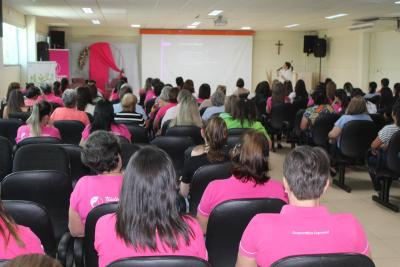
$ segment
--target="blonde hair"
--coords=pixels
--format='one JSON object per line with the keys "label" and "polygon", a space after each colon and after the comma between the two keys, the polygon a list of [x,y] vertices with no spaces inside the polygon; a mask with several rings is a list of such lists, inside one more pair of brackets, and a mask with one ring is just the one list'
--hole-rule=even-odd
{"label": "blonde hair", "polygon": [[33,108],[32,112],[30,116],[26,121],[28,125],[30,125],[31,129],[30,130],[31,136],[36,137],[41,136],[42,131],[41,130],[42,123],[43,117],[44,117],[51,114],[52,108],[50,104],[46,101],[42,101],[37,103],[33,106]]}
{"label": "blonde hair", "polygon": [[179,126],[195,126],[202,127],[203,125],[201,117],[198,109],[198,105],[195,98],[192,95],[191,97],[185,98],[179,105],[177,117],[171,121],[170,126],[170,127]]}

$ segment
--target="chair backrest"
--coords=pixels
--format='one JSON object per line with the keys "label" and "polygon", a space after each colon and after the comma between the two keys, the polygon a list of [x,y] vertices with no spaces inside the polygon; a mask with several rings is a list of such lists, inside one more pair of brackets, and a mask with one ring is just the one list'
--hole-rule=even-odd
{"label": "chair backrest", "polygon": [[279,199],[261,199],[248,199],[232,200],[226,201],[216,206],[211,213],[208,221],[206,237],[206,245],[209,257],[209,261],[213,267],[218,267],[235,266],[236,259],[240,241],[243,233],[250,220],[257,214],[262,213],[279,213],[286,203]]}
{"label": "chair backrest", "polygon": [[291,113],[287,111],[292,109],[292,104],[288,103],[283,103],[285,104],[279,104],[275,105],[271,108],[270,117],[270,126],[274,129],[282,129],[285,121],[289,121],[289,113]]}
{"label": "chair backrest", "polygon": [[155,99],[151,99],[146,102],[145,106],[145,110],[147,114],[150,114],[152,108],[154,104],[156,99],[154,98]]}
{"label": "chair backrest", "polygon": [[233,149],[236,145],[240,143],[240,137],[242,136],[238,135],[229,135],[227,139],[227,150]]}
{"label": "chair backrest", "polygon": [[400,175],[400,159],[399,155],[400,151],[400,131],[398,131],[392,136],[387,149],[387,163],[388,169]]}
{"label": "chair backrest", "polygon": [[198,206],[202,196],[208,184],[212,181],[219,179],[225,179],[230,177],[230,171],[232,164],[229,162],[225,162],[223,163],[206,165],[201,167],[194,173],[190,188],[189,210],[191,214],[195,215],[197,211]]}
{"label": "chair backrest", "polygon": [[65,120],[59,120],[61,121],[56,121],[54,122],[54,126],[60,131],[61,137],[64,143],[71,144],[79,145],[82,135],[82,133],[85,127],[83,123],[81,121]]}
{"label": "chair backrest", "polygon": [[333,129],[335,123],[338,119],[340,116],[337,114],[322,114],[317,117],[317,118],[314,123],[314,125],[312,128],[312,138],[315,145],[319,146],[324,147],[324,148],[328,146],[328,136],[329,132]]}
{"label": "chair backrest", "polygon": [[337,254],[325,254],[305,255],[293,256],[284,258],[272,264],[271,267],[327,267],[376,267],[372,260],[368,257],[360,254],[340,253]]}
{"label": "chair backrest", "polygon": [[71,144],[62,144],[60,145],[67,153],[69,158],[70,166],[70,178],[72,182],[72,184],[74,187],[76,183],[81,177],[92,174],[90,168],[83,164],[81,159],[81,155],[82,149],[80,146]]}
{"label": "chair backrest", "polygon": [[228,129],[228,136],[240,136],[246,131],[250,129],[246,128],[230,128],[232,129]]}
{"label": "chair backrest", "polygon": [[57,244],[55,239],[53,226],[50,219],[49,215],[44,207],[36,203],[30,201],[16,200],[5,200],[2,201],[6,211],[14,220],[18,225],[22,225],[31,229],[37,236],[40,240],[45,250],[46,254],[50,255],[55,258],[57,249]]}
{"label": "chair backrest", "polygon": [[131,141],[134,143],[149,143],[148,133],[146,128],[139,126],[135,124],[129,123],[131,124],[125,124],[131,134]]}
{"label": "chair backrest", "polygon": [[206,261],[202,259],[196,257],[182,256],[156,256],[154,257],[135,257],[123,259],[114,262],[108,265],[108,267],[189,267],[187,266],[194,267],[211,267],[211,265]]}
{"label": "chair backrest", "polygon": [[7,174],[11,173],[12,167],[12,158],[13,148],[11,142],[6,138],[2,136],[0,136],[0,182]]}
{"label": "chair backrest", "polygon": [[35,170],[56,170],[65,173],[68,177],[70,174],[69,158],[67,152],[63,148],[58,145],[52,144],[29,144],[21,147],[17,150],[14,156],[13,167],[13,172]]}
{"label": "chair backrest", "polygon": [[377,136],[377,132],[376,127],[374,123],[370,121],[354,120],[346,123],[342,130],[340,141],[340,149],[342,154],[347,157],[354,158],[364,158],[367,151],[369,149],[372,142]]}
{"label": "chair backrest", "polygon": [[61,140],[57,138],[53,137],[50,137],[41,136],[37,137],[29,137],[22,140],[17,144],[17,149],[21,147],[26,145],[37,144],[60,144],[61,142]]}
{"label": "chair backrest", "polygon": [[[104,204],[100,205],[92,209],[89,213],[86,220],[85,227],[85,235],[83,244],[84,248],[85,267],[98,267],[98,257],[97,252],[94,247],[95,231],[96,224],[99,218],[107,214],[115,213],[118,207],[118,202],[111,202]],[[112,246],[112,244],[109,245]]]}
{"label": "chair backrest", "polygon": [[295,136],[300,137],[302,131],[300,127],[301,122],[304,114],[305,113],[305,109],[302,109],[298,110],[295,116],[295,118],[293,128],[293,132]]}
{"label": "chair backrest", "polygon": [[377,131],[379,131],[385,126],[386,122],[384,116],[381,114],[378,113],[374,114],[369,114],[374,123],[376,127]]}
{"label": "chair backrest", "polygon": [[0,136],[2,136],[6,138],[13,144],[17,143],[16,142],[15,139],[17,135],[17,132],[18,128],[24,124],[23,122],[17,119],[0,119]]}
{"label": "chair backrest", "polygon": [[190,137],[165,136],[164,136],[159,136],[152,141],[151,144],[156,146],[165,151],[171,158],[174,164],[175,169],[179,175],[183,166],[184,158],[184,153],[187,148],[194,145],[193,139]]}
{"label": "chair backrest", "polygon": [[140,149],[140,147],[134,144],[124,144],[121,148],[122,156],[121,154],[123,168],[125,168],[127,165],[131,157],[134,153]]}
{"label": "chair backrest", "polygon": [[17,119],[23,122],[24,124],[30,116],[32,114],[29,112],[14,112],[12,113],[11,113],[7,116],[11,119]]}
{"label": "chair backrest", "polygon": [[51,219],[54,229],[57,242],[68,229],[68,218],[69,200],[72,189],[71,182],[63,172],[43,170],[41,171],[29,171],[15,172],[5,177],[1,184],[1,198],[7,200],[23,200],[35,202],[45,207]]}
{"label": "chair backrest", "polygon": [[204,140],[201,135],[201,128],[200,128],[196,126],[173,126],[175,127],[168,128],[165,135],[168,136],[176,136],[191,137],[195,143],[196,144],[203,144]]}

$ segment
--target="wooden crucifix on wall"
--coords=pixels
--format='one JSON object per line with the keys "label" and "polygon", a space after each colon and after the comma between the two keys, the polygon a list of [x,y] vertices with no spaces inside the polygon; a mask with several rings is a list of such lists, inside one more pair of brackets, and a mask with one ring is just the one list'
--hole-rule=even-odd
{"label": "wooden crucifix on wall", "polygon": [[275,44],[277,46],[278,50],[278,55],[280,55],[281,47],[283,46],[283,42],[282,44],[280,40]]}

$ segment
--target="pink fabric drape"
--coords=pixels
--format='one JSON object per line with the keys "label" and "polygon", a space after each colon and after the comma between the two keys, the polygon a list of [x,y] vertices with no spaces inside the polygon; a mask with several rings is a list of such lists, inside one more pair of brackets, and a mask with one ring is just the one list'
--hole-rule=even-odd
{"label": "pink fabric drape", "polygon": [[105,94],[106,85],[109,81],[109,68],[110,68],[118,72],[122,72],[116,65],[109,44],[104,42],[102,42],[93,44],[89,47],[90,51],[89,58],[89,78],[95,80],[98,88]]}

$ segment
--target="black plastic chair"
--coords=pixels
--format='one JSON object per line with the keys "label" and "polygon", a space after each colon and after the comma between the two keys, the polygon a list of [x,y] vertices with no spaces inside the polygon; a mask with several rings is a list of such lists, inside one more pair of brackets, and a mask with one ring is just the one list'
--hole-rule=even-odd
{"label": "black plastic chair", "polygon": [[40,240],[43,246],[46,253],[47,254],[55,258],[57,251],[57,243],[55,238],[53,226],[50,218],[45,208],[38,204],[30,201],[18,200],[2,200],[3,204],[7,213],[12,217],[17,224],[22,225],[31,229]]}
{"label": "black plastic chair", "polygon": [[300,126],[303,116],[305,112],[305,109],[299,109],[295,115],[295,117],[293,127],[293,128],[290,135],[291,148],[293,148],[297,145],[296,144],[300,145],[305,144],[308,142],[306,132],[301,129]]}
{"label": "black plastic chair", "polygon": [[110,264],[106,267],[189,267],[187,266],[194,267],[211,267],[211,265],[206,261],[202,259],[194,257],[184,256],[160,256],[156,257],[135,257],[123,259],[115,261]]}
{"label": "black plastic chair", "polygon": [[15,137],[16,139],[18,128],[24,124],[23,122],[17,119],[0,119],[0,136],[2,136],[8,139],[13,145],[16,144]]}
{"label": "black plastic chair", "polygon": [[376,174],[376,178],[382,181],[381,191],[379,192],[378,196],[374,195],[372,199],[382,205],[396,212],[399,212],[399,207],[391,203],[389,197],[390,188],[393,181],[399,179],[400,175],[400,159],[399,155],[400,151],[400,132],[396,132],[392,137],[389,143],[386,153],[387,157],[386,160],[386,164],[387,168],[382,168],[378,169]]}
{"label": "black plastic chair", "polygon": [[13,172],[36,170],[54,170],[59,171],[64,173],[68,176],[70,175],[69,158],[67,153],[61,146],[52,144],[31,144],[29,145],[25,145],[19,148],[16,152],[14,156],[13,167]]}
{"label": "black plastic chair", "polygon": [[42,136],[38,137],[29,137],[22,140],[16,145],[16,149],[18,149],[23,146],[27,145],[36,144],[61,144],[61,140],[57,138],[53,137],[49,137]]}
{"label": "black plastic chair", "polygon": [[346,165],[354,164],[355,166],[359,162],[364,163],[365,156],[373,140],[376,138],[377,134],[376,126],[373,122],[369,121],[354,120],[346,123],[342,130],[339,146],[340,148],[340,154],[336,156],[335,161],[336,161],[339,173],[339,179],[333,179],[333,184],[334,184],[347,192],[351,193],[351,188],[345,184],[345,169]]}
{"label": "black plastic chair", "polygon": [[289,122],[290,118],[289,117],[291,113],[292,108],[292,104],[286,103],[282,104],[278,104],[273,106],[269,115],[268,128],[272,143],[272,149],[275,153],[276,150],[275,145],[275,138],[277,135],[281,135],[288,127]]}
{"label": "black plastic chair", "polygon": [[378,132],[386,125],[386,122],[384,116],[381,114],[378,113],[374,114],[369,114],[371,118],[375,124],[376,128]]}
{"label": "black plastic chair", "polygon": [[135,124],[125,124],[132,136],[131,139],[132,143],[142,143],[147,144],[149,143],[149,139],[147,131],[147,129],[143,127],[139,126]]}
{"label": "black plastic chair", "polygon": [[7,138],[0,136],[0,182],[7,174],[11,173],[12,167],[12,158],[13,148],[11,143]]}
{"label": "black plastic chair", "polygon": [[231,135],[233,136],[228,136],[227,141],[227,149],[228,151],[232,149],[238,144],[240,143],[240,135]]}
{"label": "black plastic chair", "polygon": [[206,165],[201,167],[194,173],[190,188],[189,197],[190,195],[189,202],[189,209],[191,214],[196,215],[198,206],[200,202],[202,196],[208,184],[213,181],[219,179],[225,179],[230,177],[231,162],[227,162],[223,163]]}
{"label": "black plastic chair", "polygon": [[115,213],[118,207],[118,202],[112,202],[97,206],[90,211],[87,217],[85,225],[85,235],[83,238],[79,238],[75,239],[74,249],[75,263],[75,267],[98,267],[98,256],[97,252],[94,247],[95,235],[95,229],[97,221],[103,216],[108,214]]}
{"label": "black plastic chair", "polygon": [[31,113],[29,112],[13,112],[8,115],[9,119],[17,119],[23,122],[24,123],[26,123],[27,119],[30,117]]}
{"label": "black plastic chair", "polygon": [[209,257],[209,261],[213,267],[222,267],[235,266],[240,241],[243,233],[249,222],[256,214],[263,213],[279,213],[286,203],[279,199],[258,198],[256,199],[248,199],[232,200],[226,201],[216,206],[211,213],[208,221],[206,237],[206,245]]}
{"label": "black plastic chair", "polygon": [[327,267],[375,267],[375,265],[371,259],[365,255],[359,254],[341,253],[336,254],[322,254],[306,255],[292,256],[281,259],[272,264],[271,267]]}
{"label": "black plastic chair", "polygon": [[124,169],[127,165],[131,157],[134,153],[140,149],[140,147],[134,144],[126,144],[122,146],[121,147],[121,152],[122,152],[121,156],[122,160],[122,165]]}
{"label": "black plastic chair", "polygon": [[5,177],[1,184],[1,198],[7,200],[23,200],[35,202],[45,207],[51,219],[55,235],[57,241],[59,241],[65,232],[68,232],[68,218],[69,200],[72,190],[72,186],[70,181],[64,173],[56,171],[43,170],[41,171],[27,171],[15,172]]}
{"label": "black plastic chair", "polygon": [[79,145],[80,141],[81,141],[82,133],[85,127],[85,126],[81,121],[67,120],[59,120],[61,121],[56,121],[55,120],[54,125],[60,132],[62,141],[65,143],[70,144]]}
{"label": "black plastic chair", "polygon": [[176,136],[191,137],[195,143],[196,144],[204,144],[204,140],[202,136],[201,135],[201,130],[199,127],[195,126],[173,126],[175,127],[168,128],[166,132],[165,136]]}
{"label": "black plastic chair", "polygon": [[183,166],[184,160],[184,153],[187,148],[194,145],[194,143],[191,137],[187,137],[165,136],[161,136],[154,139],[151,144],[156,146],[165,151],[171,158],[174,164],[175,169],[178,175],[180,175],[181,170]]}
{"label": "black plastic chair", "polygon": [[315,121],[311,131],[313,143],[317,146],[321,147],[327,150],[329,145],[329,141],[328,136],[329,132],[333,129],[335,122],[341,117],[337,114],[320,114]]}
{"label": "black plastic chair", "polygon": [[90,168],[83,164],[81,158],[81,156],[82,148],[79,146],[71,144],[63,144],[59,145],[67,152],[69,158],[70,168],[70,174],[69,176],[72,182],[73,188],[78,181],[81,177],[92,174]]}
{"label": "black plastic chair", "polygon": [[147,114],[150,114],[151,110],[155,103],[155,99],[156,101],[155,97],[154,99],[151,99],[146,102],[145,106],[145,110]]}
{"label": "black plastic chair", "polygon": [[246,131],[250,129],[246,128],[230,128],[232,129],[228,129],[228,136],[240,136]]}

